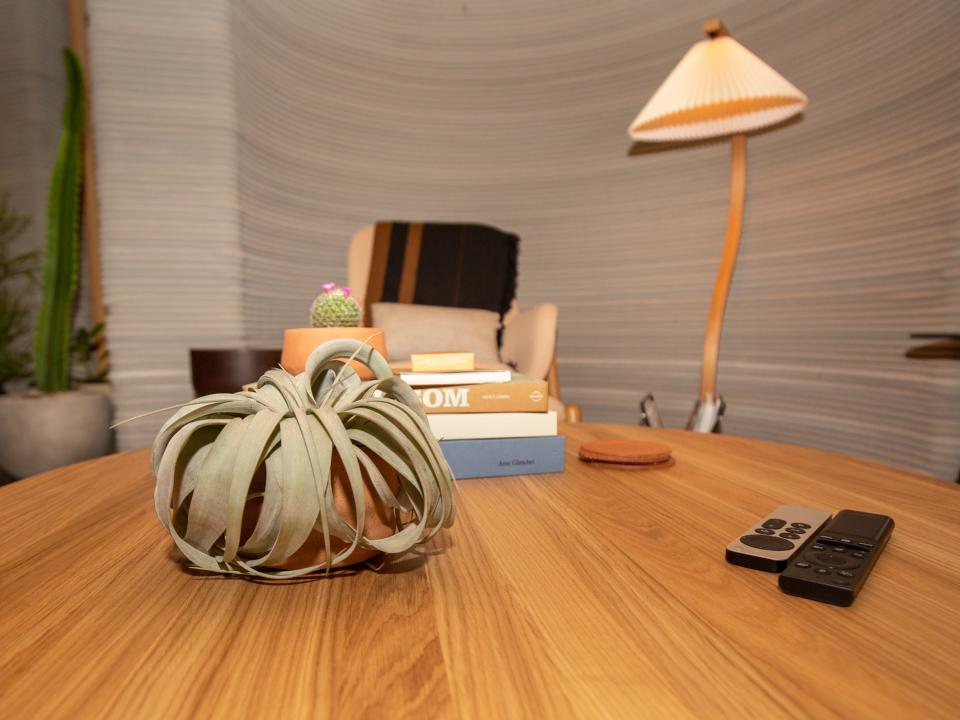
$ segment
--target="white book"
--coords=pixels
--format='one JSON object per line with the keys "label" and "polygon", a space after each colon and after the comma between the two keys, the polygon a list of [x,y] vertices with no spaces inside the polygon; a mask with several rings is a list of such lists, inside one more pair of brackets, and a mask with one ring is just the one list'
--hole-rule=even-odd
{"label": "white book", "polygon": [[433,414],[427,415],[430,428],[438,440],[458,440],[552,436],[557,434],[557,411],[521,413]]}
{"label": "white book", "polygon": [[458,385],[469,385],[487,383],[505,383],[511,380],[512,372],[508,370],[489,370],[487,371],[453,372],[435,372],[419,373],[402,371],[399,375],[401,380],[414,387]]}

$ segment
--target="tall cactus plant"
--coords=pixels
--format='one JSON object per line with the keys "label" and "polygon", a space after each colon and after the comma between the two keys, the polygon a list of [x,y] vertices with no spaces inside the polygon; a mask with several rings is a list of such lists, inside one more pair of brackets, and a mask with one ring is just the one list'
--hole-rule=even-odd
{"label": "tall cactus plant", "polygon": [[46,243],[43,277],[43,296],[35,337],[34,376],[36,387],[45,393],[69,390],[70,378],[72,322],[79,266],[79,218],[82,175],[82,135],[84,108],[82,71],[77,55],[65,48],[64,53],[67,81],[66,97],[62,117],[62,127],[57,156],[48,196]]}

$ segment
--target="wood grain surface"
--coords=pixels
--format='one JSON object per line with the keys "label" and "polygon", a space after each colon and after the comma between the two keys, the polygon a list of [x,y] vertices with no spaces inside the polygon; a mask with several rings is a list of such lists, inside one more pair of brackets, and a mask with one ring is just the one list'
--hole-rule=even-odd
{"label": "wood grain surface", "polygon": [[[458,522],[431,545],[379,572],[364,570],[331,578],[277,585],[193,574],[179,561],[153,511],[147,451],[135,451],[68,467],[0,488],[4,551],[0,556],[0,717],[343,717],[589,717],[900,717],[954,717],[960,698],[960,488],[932,478],[825,452],[741,438],[582,423],[564,428],[570,441],[565,474],[461,481]],[[838,608],[783,595],[774,576],[725,564],[724,545],[778,504],[790,502],[832,509],[851,508],[893,515],[897,528],[854,607]],[[600,437],[649,439],[671,444],[677,464],[667,470],[638,472],[580,464],[575,455],[580,442]]]}

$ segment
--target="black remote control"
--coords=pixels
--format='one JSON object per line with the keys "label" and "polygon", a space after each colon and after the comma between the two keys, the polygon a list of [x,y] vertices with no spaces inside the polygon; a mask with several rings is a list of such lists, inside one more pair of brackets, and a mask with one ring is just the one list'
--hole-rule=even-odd
{"label": "black remote control", "polygon": [[841,606],[851,605],[863,586],[879,555],[885,546],[894,528],[894,520],[888,516],[842,509],[817,536],[815,542],[805,547],[803,551],[779,577],[779,586],[785,593]]}
{"label": "black remote control", "polygon": [[787,565],[789,561],[808,540],[815,536],[830,518],[830,513],[823,510],[794,505],[784,505],[777,508],[748,529],[739,537],[731,542],[726,549],[726,560],[732,564],[768,572],[781,572]]}

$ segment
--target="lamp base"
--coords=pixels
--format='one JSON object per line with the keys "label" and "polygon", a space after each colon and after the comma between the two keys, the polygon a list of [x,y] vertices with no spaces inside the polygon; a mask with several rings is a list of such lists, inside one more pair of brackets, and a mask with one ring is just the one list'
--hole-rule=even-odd
{"label": "lamp base", "polygon": [[712,399],[698,399],[688,419],[686,427],[688,431],[707,433],[722,433],[722,422],[726,406],[722,397],[716,396]]}

